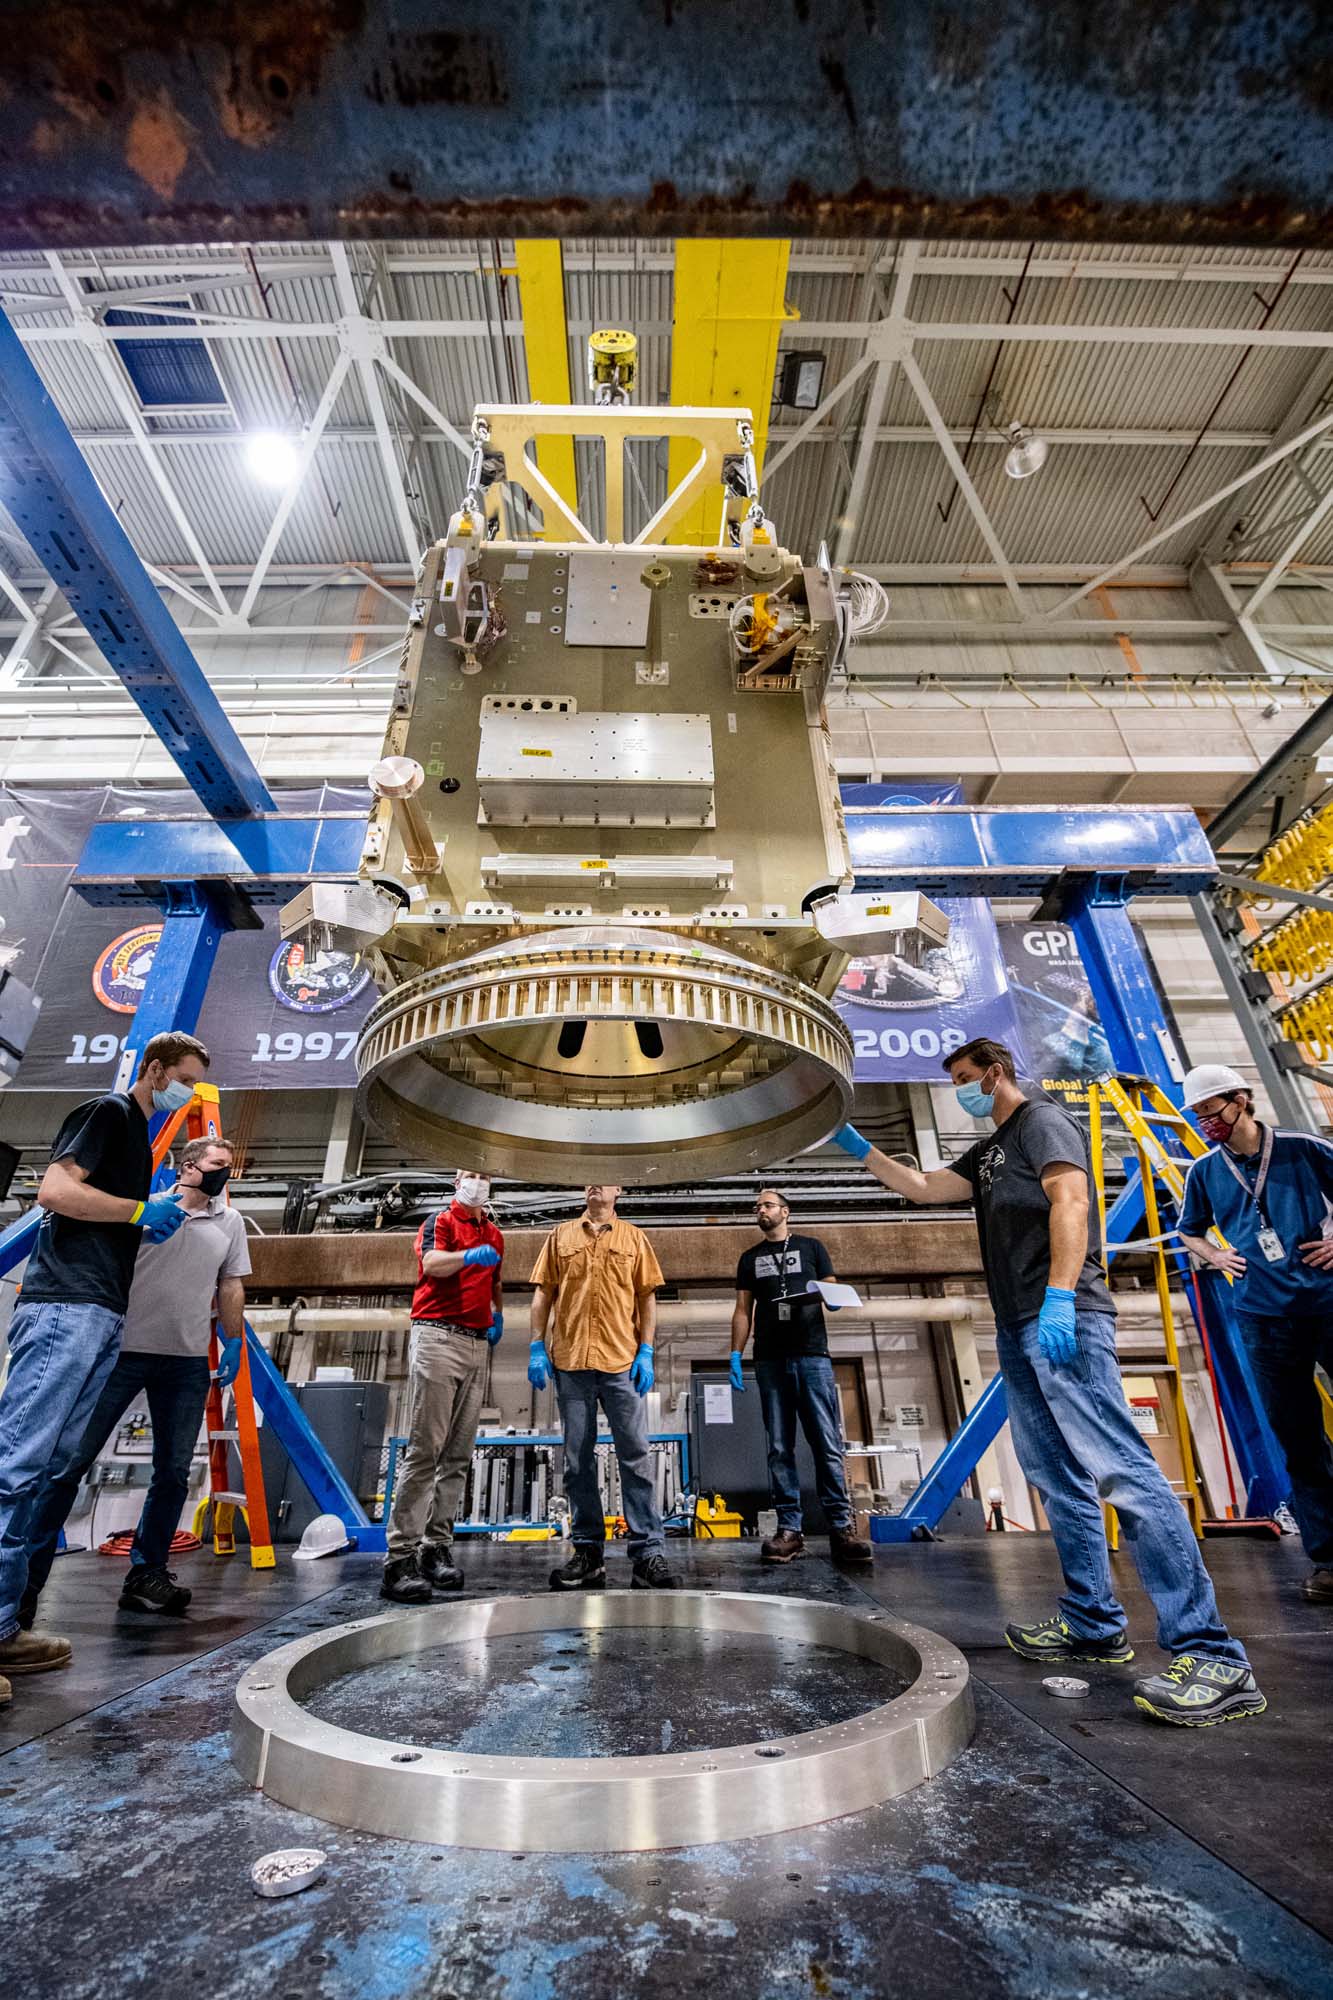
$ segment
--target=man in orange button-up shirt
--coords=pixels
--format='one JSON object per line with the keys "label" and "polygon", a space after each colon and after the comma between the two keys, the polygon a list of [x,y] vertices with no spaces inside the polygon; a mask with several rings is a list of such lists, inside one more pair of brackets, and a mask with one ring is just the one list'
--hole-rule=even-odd
{"label": "man in orange button-up shirt", "polygon": [[[598,1404],[608,1419],[620,1469],[634,1588],[678,1588],[678,1580],[666,1563],[644,1401],[654,1382],[655,1291],[664,1277],[644,1233],[615,1215],[618,1186],[589,1185],[584,1215],[549,1232],[533,1270],[529,1382],[542,1389],[554,1371],[565,1451],[565,1492],[570,1504],[574,1550],[571,1560],[550,1575],[555,1589],[601,1588],[605,1585],[605,1521],[596,1470]],[[556,1326],[547,1347],[547,1333],[554,1305]]]}

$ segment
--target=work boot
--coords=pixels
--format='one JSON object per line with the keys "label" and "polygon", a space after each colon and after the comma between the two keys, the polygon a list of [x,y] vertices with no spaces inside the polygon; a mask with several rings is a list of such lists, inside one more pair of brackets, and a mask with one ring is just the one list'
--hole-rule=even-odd
{"label": "work boot", "polygon": [[12,1687],[10,1681],[0,1676],[0,1709],[9,1706],[12,1701]]}
{"label": "work boot", "polygon": [[425,1544],[419,1552],[418,1561],[420,1572],[433,1591],[443,1594],[456,1593],[464,1587],[464,1574],[453,1562],[451,1544]]}
{"label": "work boot", "polygon": [[1302,1583],[1301,1594],[1308,1601],[1316,1603],[1333,1605],[1333,1568],[1325,1567],[1316,1567]]}
{"label": "work boot", "polygon": [[380,1596],[397,1603],[419,1605],[431,1602],[433,1595],[431,1585],[421,1570],[415,1553],[386,1559],[383,1569]]}
{"label": "work boot", "polygon": [[565,1565],[552,1571],[549,1578],[550,1589],[557,1590],[599,1589],[605,1587],[606,1575],[603,1549],[601,1545],[576,1545],[571,1557]]}
{"label": "work boot", "polygon": [[72,1660],[71,1642],[62,1637],[36,1635],[20,1631],[0,1644],[0,1673],[8,1676],[49,1671],[67,1666]]}
{"label": "work boot", "polygon": [[1227,1720],[1261,1715],[1268,1705],[1247,1665],[1184,1654],[1176,1657],[1162,1673],[1135,1681],[1135,1707],[1156,1720],[1186,1727],[1203,1727]]}
{"label": "work boot", "polygon": [[1103,1640],[1084,1638],[1072,1633],[1062,1619],[1054,1616],[1027,1628],[1012,1623],[1005,1628],[1005,1638],[1011,1649],[1024,1659],[1041,1663],[1080,1662],[1102,1664],[1127,1664],[1135,1655],[1124,1630]]}
{"label": "work boot", "polygon": [[675,1590],[681,1587],[679,1578],[670,1568],[663,1554],[655,1554],[634,1562],[632,1568],[631,1589]]}
{"label": "work boot", "polygon": [[833,1529],[830,1533],[830,1556],[836,1566],[844,1568],[862,1568],[873,1567],[874,1557],[870,1543],[856,1536],[852,1527],[842,1529]]}
{"label": "work boot", "polygon": [[762,1540],[760,1554],[762,1563],[775,1565],[789,1563],[803,1554],[805,1546],[803,1534],[787,1528],[779,1528],[774,1535]]}
{"label": "work boot", "polygon": [[176,1584],[172,1571],[143,1564],[135,1564],[130,1568],[120,1594],[117,1608],[173,1615],[183,1615],[191,1600],[192,1591]]}

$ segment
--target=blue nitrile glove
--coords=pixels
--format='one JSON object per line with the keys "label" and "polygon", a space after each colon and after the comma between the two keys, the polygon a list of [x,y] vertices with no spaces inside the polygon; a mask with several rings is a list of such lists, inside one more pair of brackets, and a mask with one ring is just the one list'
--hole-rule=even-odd
{"label": "blue nitrile glove", "polygon": [[646,1343],[641,1344],[629,1371],[631,1384],[640,1396],[646,1396],[654,1385],[654,1365],[653,1348]]}
{"label": "blue nitrile glove", "polygon": [[1043,1356],[1053,1367],[1066,1366],[1075,1360],[1078,1350],[1075,1317],[1075,1291],[1048,1286],[1038,1318],[1038,1343]]}
{"label": "blue nitrile glove", "polygon": [[463,1267],[491,1269],[501,1262],[500,1253],[491,1245],[480,1245],[468,1249],[463,1256]]}
{"label": "blue nitrile glove", "polygon": [[864,1161],[872,1149],[871,1144],[852,1124],[846,1123],[833,1135],[832,1142],[856,1161]]}
{"label": "blue nitrile glove", "polygon": [[745,1386],[741,1353],[733,1349],[730,1355],[730,1379],[732,1390],[737,1393],[745,1393]]}
{"label": "blue nitrile glove", "polygon": [[215,1380],[221,1388],[229,1387],[235,1380],[239,1371],[242,1354],[242,1339],[240,1336],[222,1340],[219,1362]]}
{"label": "blue nitrile glove", "polygon": [[489,1345],[493,1347],[499,1342],[503,1334],[503,1311],[496,1310],[486,1336]]}
{"label": "blue nitrile glove", "polygon": [[548,1356],[542,1339],[535,1339],[530,1342],[527,1379],[534,1388],[540,1390],[546,1387],[550,1378]]}
{"label": "blue nitrile glove", "polygon": [[162,1193],[149,1198],[145,1205],[140,1221],[144,1234],[149,1240],[156,1243],[166,1241],[185,1221],[187,1213],[181,1205],[174,1194]]}

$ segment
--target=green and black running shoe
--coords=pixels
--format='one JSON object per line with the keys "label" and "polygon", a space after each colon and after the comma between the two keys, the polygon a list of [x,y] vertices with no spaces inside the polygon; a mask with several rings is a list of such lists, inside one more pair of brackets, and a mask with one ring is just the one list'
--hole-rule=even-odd
{"label": "green and black running shoe", "polygon": [[1012,1623],[1005,1628],[1005,1638],[1011,1649],[1024,1659],[1041,1663],[1079,1662],[1105,1664],[1127,1664],[1135,1658],[1124,1629],[1104,1639],[1089,1639],[1073,1634],[1061,1618],[1052,1617],[1028,1627]]}
{"label": "green and black running shoe", "polygon": [[1261,1715],[1268,1706],[1248,1666],[1185,1654],[1176,1657],[1162,1673],[1135,1681],[1135,1707],[1155,1720],[1184,1727],[1204,1727],[1229,1720]]}

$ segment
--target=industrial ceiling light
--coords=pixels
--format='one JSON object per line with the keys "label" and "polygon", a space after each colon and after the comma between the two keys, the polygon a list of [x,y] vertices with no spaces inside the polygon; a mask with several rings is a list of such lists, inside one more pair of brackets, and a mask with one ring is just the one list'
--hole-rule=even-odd
{"label": "industrial ceiling light", "polygon": [[1049,442],[1029,426],[1015,422],[1004,425],[1004,434],[1010,445],[1004,460],[1004,470],[1007,476],[1015,480],[1025,479],[1039,472],[1045,463],[1049,452]]}
{"label": "industrial ceiling light", "polygon": [[252,475],[262,484],[278,487],[289,485],[298,471],[299,456],[296,447],[289,438],[279,433],[263,432],[250,437],[245,449],[245,462]]}

